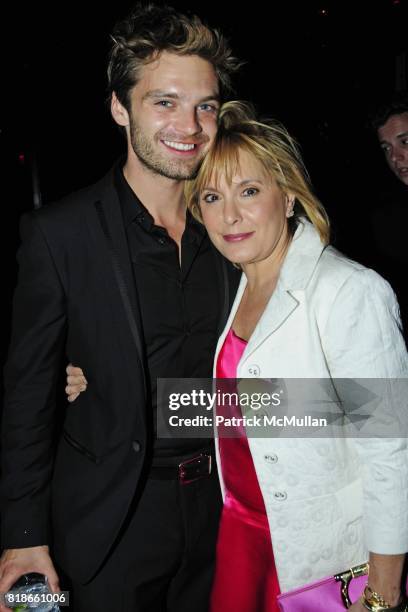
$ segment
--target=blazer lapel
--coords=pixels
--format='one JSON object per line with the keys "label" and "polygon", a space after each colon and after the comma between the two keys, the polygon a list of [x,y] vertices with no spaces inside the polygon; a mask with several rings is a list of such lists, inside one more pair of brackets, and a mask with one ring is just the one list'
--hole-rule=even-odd
{"label": "blazer lapel", "polygon": [[289,248],[281,270],[278,282],[273,294],[250,339],[242,358],[241,363],[254,352],[259,345],[270,335],[274,333],[292,314],[296,310],[300,303],[295,296],[295,292],[303,292],[308,284],[325,247],[322,243],[316,230],[310,222],[304,219],[299,224]]}
{"label": "blazer lapel", "polygon": [[111,173],[104,182],[100,199],[93,202],[98,224],[102,233],[104,245],[108,251],[114,277],[123,305],[127,322],[136,348],[143,374],[146,392],[145,357],[143,346],[143,336],[139,303],[133,273],[123,221],[120,204],[113,182]]}
{"label": "blazer lapel", "polygon": [[[283,289],[279,281],[273,295],[258,323],[246,347],[241,359],[241,363],[255,350],[264,339],[275,331],[288,317],[298,306],[298,301],[288,292]],[[236,297],[233,304],[232,308],[223,331],[218,341],[215,356],[215,364],[216,364],[219,352],[225,340],[225,338],[232,324],[239,306],[247,284],[247,280],[244,274],[242,274]]]}
{"label": "blazer lapel", "polygon": [[279,280],[272,296],[253,333],[242,356],[242,361],[249,357],[266,338],[277,330],[283,324],[299,305],[299,301],[287,290],[282,285],[281,279]]}

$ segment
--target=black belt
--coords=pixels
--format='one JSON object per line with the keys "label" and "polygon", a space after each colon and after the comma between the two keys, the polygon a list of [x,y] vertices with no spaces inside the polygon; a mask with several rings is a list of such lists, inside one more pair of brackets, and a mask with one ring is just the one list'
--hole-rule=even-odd
{"label": "black belt", "polygon": [[188,484],[197,480],[208,477],[211,473],[213,460],[211,453],[201,453],[198,455],[181,462],[177,465],[171,466],[152,466],[149,473],[150,478],[158,480],[177,480],[182,484]]}

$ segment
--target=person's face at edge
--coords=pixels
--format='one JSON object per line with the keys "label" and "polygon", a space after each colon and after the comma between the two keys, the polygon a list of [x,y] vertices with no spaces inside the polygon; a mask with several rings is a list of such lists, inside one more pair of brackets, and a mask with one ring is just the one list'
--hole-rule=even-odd
{"label": "person's face at edge", "polygon": [[286,215],[293,205],[293,197],[284,194],[274,179],[267,175],[262,165],[251,154],[240,150],[238,169],[230,184],[226,180],[225,176],[211,177],[210,184],[205,185],[200,195],[200,208],[203,222],[212,241],[216,247],[227,259],[244,267],[250,264],[267,264],[278,260],[285,253],[290,237]]}
{"label": "person's face at edge", "polygon": [[219,108],[219,95],[218,80],[213,66],[207,61],[195,55],[189,56],[180,56],[164,51],[157,59],[142,68],[140,79],[131,92],[131,113],[127,112],[114,95],[112,101],[112,113],[115,121],[126,128],[130,145],[129,154],[136,156],[143,166],[153,172],[174,180],[182,180],[192,178],[215,136],[217,129],[217,119]]}
{"label": "person's face at edge", "polygon": [[387,120],[385,124],[378,129],[378,136],[381,148],[383,149],[387,163],[392,171],[397,177],[401,181],[408,187],[408,111],[404,113],[393,115]]}

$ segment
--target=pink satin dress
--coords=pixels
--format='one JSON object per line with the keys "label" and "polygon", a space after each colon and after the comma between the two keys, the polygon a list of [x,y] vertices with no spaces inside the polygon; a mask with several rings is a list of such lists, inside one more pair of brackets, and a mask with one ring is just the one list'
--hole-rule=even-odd
{"label": "pink satin dress", "polygon": [[[277,596],[280,592],[268,522],[264,503],[258,482],[245,431],[243,427],[237,427],[236,437],[219,437],[219,443],[222,474],[225,485],[226,493],[217,542],[216,567],[210,607],[211,612],[279,612]],[[230,329],[219,355],[217,363],[217,378],[236,378],[236,369],[247,343],[239,337]],[[237,416],[241,416],[240,407],[236,405],[233,409]],[[222,407],[217,407],[217,414],[222,413]],[[229,406],[228,415],[234,414]]]}

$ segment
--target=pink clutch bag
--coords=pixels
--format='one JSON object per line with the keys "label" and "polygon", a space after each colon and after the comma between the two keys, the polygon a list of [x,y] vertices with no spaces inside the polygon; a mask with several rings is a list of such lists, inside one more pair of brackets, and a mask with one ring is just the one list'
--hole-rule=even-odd
{"label": "pink clutch bag", "polygon": [[278,598],[278,604],[281,612],[329,612],[343,612],[361,596],[367,582],[368,564],[364,564],[354,567],[340,574],[320,580],[280,595]]}

